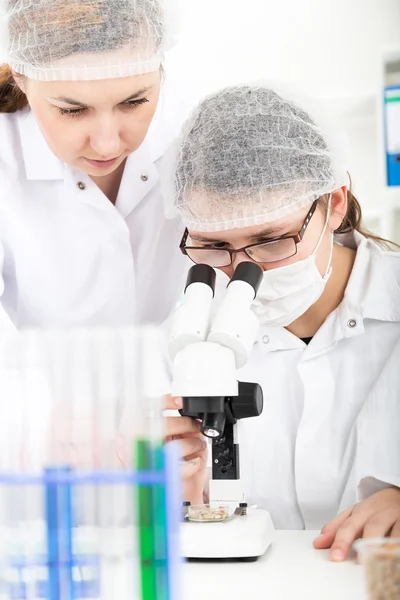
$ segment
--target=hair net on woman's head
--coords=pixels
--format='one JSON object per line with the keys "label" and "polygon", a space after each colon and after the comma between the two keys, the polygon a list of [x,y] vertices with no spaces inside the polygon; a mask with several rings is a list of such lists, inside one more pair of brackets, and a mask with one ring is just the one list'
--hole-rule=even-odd
{"label": "hair net on woman's head", "polygon": [[[278,92],[276,87],[259,84],[229,87],[204,99],[186,123],[179,139],[171,149],[164,162],[164,193],[167,217],[180,214],[188,229],[200,231],[218,231],[272,222],[309,204],[324,194],[347,184],[346,171],[337,164],[340,152],[334,130],[330,131],[290,98],[288,93]],[[313,113],[320,112],[314,107]]]}
{"label": "hair net on woman's head", "polygon": [[94,80],[135,75],[156,71],[162,63],[164,52],[172,45],[175,13],[171,6],[177,0],[0,0],[0,63],[7,63],[18,73],[33,79],[48,81],[65,80]]}

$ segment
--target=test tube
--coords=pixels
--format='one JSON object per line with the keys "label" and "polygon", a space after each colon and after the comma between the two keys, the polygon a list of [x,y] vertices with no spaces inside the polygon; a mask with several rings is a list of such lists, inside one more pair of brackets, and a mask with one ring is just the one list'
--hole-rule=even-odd
{"label": "test tube", "polygon": [[[54,407],[47,465],[52,465],[52,473],[60,476],[69,474],[72,481],[68,484],[64,482],[57,488],[64,501],[60,506],[62,510],[57,514],[58,526],[64,532],[62,542],[67,548],[57,556],[64,558],[54,568],[54,577],[62,577],[63,585],[62,592],[67,600],[70,596],[76,600],[80,600],[86,597],[100,598],[100,577],[98,535],[95,522],[96,496],[96,487],[93,483],[75,484],[81,472],[91,472],[95,468],[94,459],[95,450],[94,435],[95,424],[93,417],[95,378],[92,366],[92,348],[95,341],[95,331],[75,330],[61,335],[57,333],[53,334],[48,348],[54,403]],[[49,565],[51,557],[51,538],[48,534]],[[50,570],[49,581],[52,584],[52,574]],[[46,515],[49,528],[49,510]],[[54,497],[49,494],[46,499]],[[67,585],[70,581],[70,592]]]}
{"label": "test tube", "polygon": [[[141,472],[165,473],[163,438],[164,434],[162,414],[163,394],[168,390],[166,363],[163,356],[161,335],[153,329],[144,329],[135,349],[135,359],[128,359],[129,352],[124,356],[135,366],[134,370],[125,369],[125,376],[123,422],[132,424],[131,440],[133,440],[132,455],[133,468]],[[170,564],[168,554],[167,515],[167,499],[165,495],[165,482],[154,485],[138,485],[133,498],[136,522],[139,538],[141,600],[169,600],[171,584]]]}
{"label": "test tube", "polygon": [[[96,414],[97,462],[100,468],[118,475],[131,472],[132,467],[127,450],[128,440],[122,436],[119,427],[122,409],[124,377],[124,356],[125,346],[123,341],[125,337],[130,341],[125,345],[130,352],[134,352],[138,334],[133,330],[121,331],[117,338],[106,331],[99,332],[93,356],[95,369],[98,373],[96,399]],[[133,530],[134,525],[131,501],[132,483],[128,481],[115,481],[110,483],[97,486],[98,496],[98,522],[101,533],[102,559],[102,587],[105,598],[124,594],[124,597],[137,597],[135,590],[135,583],[138,579],[136,570],[137,552]],[[134,368],[134,362],[125,364],[131,372]]]}

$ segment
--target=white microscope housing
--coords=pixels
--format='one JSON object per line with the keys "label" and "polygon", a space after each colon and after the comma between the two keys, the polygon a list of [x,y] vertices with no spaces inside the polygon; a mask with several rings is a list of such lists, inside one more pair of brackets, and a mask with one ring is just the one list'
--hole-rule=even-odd
{"label": "white microscope housing", "polygon": [[173,364],[172,395],[184,398],[181,414],[200,420],[202,433],[212,441],[212,476],[209,483],[210,507],[228,504],[232,509],[233,516],[221,522],[205,523],[191,522],[189,515],[189,503],[185,502],[185,521],[182,528],[183,555],[188,558],[210,558],[254,560],[263,554],[271,543],[273,528],[270,516],[266,511],[248,508],[240,480],[238,421],[244,418],[258,417],[261,413],[263,406],[262,390],[258,384],[237,381],[237,369],[245,365],[258,333],[259,322],[251,307],[257,293],[262,277],[262,270],[255,262],[245,262],[239,264],[227,287],[225,295],[218,307],[213,320],[211,316],[216,276],[214,269],[206,265],[193,265],[188,275],[184,299],[174,318],[169,347],[169,351]]}

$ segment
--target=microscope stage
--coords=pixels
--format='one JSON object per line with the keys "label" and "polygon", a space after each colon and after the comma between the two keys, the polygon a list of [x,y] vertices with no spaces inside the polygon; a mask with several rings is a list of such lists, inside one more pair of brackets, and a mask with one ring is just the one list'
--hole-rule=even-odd
{"label": "microscope stage", "polygon": [[273,540],[274,530],[273,524],[269,513],[263,510],[255,509],[247,509],[247,516],[238,516],[231,520],[225,522],[205,523],[184,522],[181,527],[181,553],[183,557],[191,559],[240,559],[255,560],[264,554]]}

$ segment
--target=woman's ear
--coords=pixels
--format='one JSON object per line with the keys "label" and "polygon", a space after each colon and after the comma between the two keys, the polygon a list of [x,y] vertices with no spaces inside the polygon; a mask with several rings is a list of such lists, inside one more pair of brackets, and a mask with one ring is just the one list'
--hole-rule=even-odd
{"label": "woman's ear", "polygon": [[12,69],[11,68],[11,73],[14,79],[15,84],[25,95],[26,93],[25,78],[23,77]]}
{"label": "woman's ear", "polygon": [[328,223],[329,229],[332,231],[336,231],[341,225],[346,215],[348,206],[347,193],[347,188],[348,187],[344,186],[332,192],[331,197],[331,212]]}

